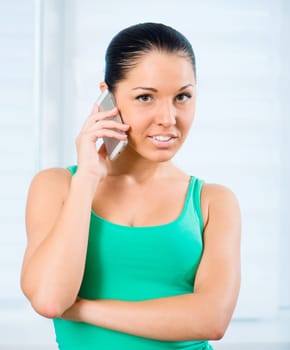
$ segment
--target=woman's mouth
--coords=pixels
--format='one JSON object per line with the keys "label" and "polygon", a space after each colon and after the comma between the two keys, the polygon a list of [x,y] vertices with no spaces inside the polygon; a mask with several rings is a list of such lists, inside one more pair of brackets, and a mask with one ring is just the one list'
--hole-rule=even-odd
{"label": "woman's mouth", "polygon": [[173,144],[176,140],[178,138],[174,135],[151,135],[153,136],[149,136],[149,138],[154,145],[158,148],[167,148]]}

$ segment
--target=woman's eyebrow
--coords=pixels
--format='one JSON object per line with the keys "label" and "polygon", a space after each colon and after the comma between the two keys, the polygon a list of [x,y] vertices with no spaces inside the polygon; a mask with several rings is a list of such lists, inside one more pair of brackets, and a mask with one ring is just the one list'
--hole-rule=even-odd
{"label": "woman's eyebrow", "polygon": [[[136,90],[140,89],[154,92],[158,92],[158,90],[154,88],[150,87],[146,87],[140,86],[141,87],[136,87],[131,90]],[[177,91],[179,91],[183,90],[189,87],[193,87],[194,89],[194,85],[192,84],[188,84],[182,87]]]}
{"label": "woman's eyebrow", "polygon": [[194,85],[192,84],[188,84],[182,87],[177,91],[179,91],[183,90],[189,87],[193,87],[194,89]]}
{"label": "woman's eyebrow", "polygon": [[153,92],[157,92],[158,90],[154,88],[150,87],[136,87],[131,90],[134,90],[140,89],[144,90],[148,90]]}

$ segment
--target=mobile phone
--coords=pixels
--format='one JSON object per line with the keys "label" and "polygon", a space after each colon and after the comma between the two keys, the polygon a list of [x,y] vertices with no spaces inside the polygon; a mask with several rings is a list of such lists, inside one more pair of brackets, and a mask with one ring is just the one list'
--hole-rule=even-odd
{"label": "mobile phone", "polygon": [[[110,160],[113,160],[117,158],[126,146],[128,142],[127,140],[118,140],[114,138],[104,137],[103,139],[106,149],[106,151]],[[108,89],[105,89],[101,94],[97,100],[96,102],[99,106],[101,111],[105,111],[110,110],[116,107],[114,102],[114,98],[112,94],[110,93]],[[124,123],[120,114],[117,115],[110,118],[111,120],[115,120],[121,123]],[[121,131],[117,131],[125,134],[125,132]]]}

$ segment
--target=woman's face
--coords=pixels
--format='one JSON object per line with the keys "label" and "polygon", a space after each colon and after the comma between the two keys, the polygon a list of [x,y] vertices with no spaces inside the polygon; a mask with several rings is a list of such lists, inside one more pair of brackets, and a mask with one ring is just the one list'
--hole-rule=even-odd
{"label": "woman's face", "polygon": [[145,55],[140,59],[135,67],[130,70],[125,79],[118,83],[115,90],[115,97],[117,104],[119,110],[125,123],[130,125],[127,152],[133,152],[146,159],[159,162],[170,160],[176,153],[184,141],[188,133],[194,117],[195,111],[195,79],[192,65],[188,59],[177,54],[171,54],[154,51]]}

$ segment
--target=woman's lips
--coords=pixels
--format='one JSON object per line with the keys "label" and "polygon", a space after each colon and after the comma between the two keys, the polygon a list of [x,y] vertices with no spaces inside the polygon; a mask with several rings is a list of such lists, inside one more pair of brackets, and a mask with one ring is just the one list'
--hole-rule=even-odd
{"label": "woman's lips", "polygon": [[149,138],[154,145],[158,148],[167,148],[173,144],[176,140],[177,139],[176,135],[172,135],[171,134],[167,135],[155,135],[149,136]]}

